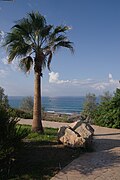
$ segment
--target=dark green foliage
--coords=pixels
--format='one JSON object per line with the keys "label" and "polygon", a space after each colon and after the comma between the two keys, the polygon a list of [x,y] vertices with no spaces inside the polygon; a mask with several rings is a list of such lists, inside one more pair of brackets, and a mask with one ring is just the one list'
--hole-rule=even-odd
{"label": "dark green foliage", "polygon": [[12,118],[10,112],[7,111],[6,107],[2,104],[0,104],[0,179],[7,179],[9,175],[11,166],[15,158],[15,156],[17,152],[21,145],[22,141],[22,139],[26,137],[28,133],[28,131],[26,129],[22,130],[21,127],[17,128],[16,127],[16,123],[18,122],[17,118]]}
{"label": "dark green foliage", "polygon": [[94,115],[94,123],[97,125],[113,128],[120,128],[120,89],[116,89],[116,91],[113,97],[106,99],[108,100],[102,101],[101,102],[97,108]]}
{"label": "dark green foliage", "polygon": [[[11,106],[8,110],[8,111],[11,115],[13,117],[17,117],[25,119],[33,119],[33,111],[26,111],[26,110],[11,108]],[[42,115],[43,119],[45,119],[45,115],[44,108],[42,108]]]}
{"label": "dark green foliage", "polygon": [[1,86],[0,88],[0,104],[2,104],[6,107],[9,107],[8,101],[8,97],[4,94],[4,90]]}
{"label": "dark green foliage", "polygon": [[85,100],[83,112],[82,111],[81,115],[83,119],[100,126],[112,128],[120,128],[120,89],[116,89],[116,91],[113,97],[109,92],[105,92],[100,98],[100,102],[98,105],[96,102],[96,98],[94,94],[90,94],[90,93],[86,95],[86,100]]}
{"label": "dark green foliage", "polygon": [[90,94],[87,94],[85,99],[83,111],[81,114],[81,116],[83,119],[92,123],[94,115],[94,113],[97,107],[96,97],[95,94],[94,94],[88,93]]}
{"label": "dark green foliage", "polygon": [[[7,46],[8,56],[8,61],[11,62],[16,58],[19,59],[19,66],[25,73],[30,72],[30,71],[33,65],[34,67],[35,72],[40,71],[40,72],[42,76],[42,70],[47,66],[50,71],[50,66],[52,58],[53,55],[56,50],[62,47],[70,49],[72,53],[74,50],[72,46],[72,42],[69,41],[66,35],[66,31],[70,30],[71,29],[67,26],[59,26],[55,27],[52,25],[47,24],[45,17],[43,16],[38,12],[31,12],[24,18],[16,22],[16,24],[12,27],[11,32],[7,34],[5,38],[5,42],[3,46]],[[35,58],[32,57],[34,56]]]}
{"label": "dark green foliage", "polygon": [[20,109],[10,108],[9,107],[9,111],[12,115],[12,117],[17,117],[25,119],[32,119],[33,117],[33,112],[27,112]]}
{"label": "dark green foliage", "polygon": [[111,95],[109,91],[105,91],[107,92],[104,92],[104,94],[100,96],[100,101],[103,102],[109,101],[112,97],[112,93]]}

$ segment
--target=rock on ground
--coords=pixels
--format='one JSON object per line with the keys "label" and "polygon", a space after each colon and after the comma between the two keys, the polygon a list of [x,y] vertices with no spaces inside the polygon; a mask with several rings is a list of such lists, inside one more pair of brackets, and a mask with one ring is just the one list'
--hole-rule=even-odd
{"label": "rock on ground", "polygon": [[81,121],[77,121],[73,123],[68,126],[64,126],[59,129],[58,134],[58,140],[66,146],[75,147],[85,147],[86,145],[90,145],[92,141],[92,138],[94,133],[94,129],[87,123],[81,123]]}

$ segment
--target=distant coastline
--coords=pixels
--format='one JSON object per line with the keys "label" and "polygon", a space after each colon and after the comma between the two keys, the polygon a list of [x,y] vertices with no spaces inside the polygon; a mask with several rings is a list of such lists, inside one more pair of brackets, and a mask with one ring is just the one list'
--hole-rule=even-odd
{"label": "distant coastline", "polygon": [[[43,95],[42,100],[42,105],[45,109],[46,112],[56,113],[67,114],[79,113],[83,110],[83,106],[85,98],[85,97],[82,96],[78,97],[70,96],[72,97],[61,96],[63,97],[44,97]],[[8,97],[10,106],[14,108],[19,108],[24,97],[25,99],[25,96],[24,96],[10,96]]]}

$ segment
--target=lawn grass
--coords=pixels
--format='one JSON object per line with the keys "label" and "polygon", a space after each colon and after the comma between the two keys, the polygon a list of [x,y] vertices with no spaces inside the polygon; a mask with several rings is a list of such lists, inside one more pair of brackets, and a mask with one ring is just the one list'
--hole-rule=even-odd
{"label": "lawn grass", "polygon": [[41,134],[31,132],[31,127],[29,126],[23,126],[20,128],[27,128],[29,131],[29,135],[25,138],[23,147],[18,154],[17,159],[13,165],[12,169],[11,170],[11,175],[10,179],[18,180],[22,179],[29,180],[47,180],[51,178],[53,176],[66,165],[79,156],[82,152],[83,151],[79,148],[76,149],[64,147],[64,146],[58,143],[57,138],[57,133],[58,129],[48,128],[44,128],[45,132],[44,135],[39,135]]}
{"label": "lawn grass", "polygon": [[44,144],[49,144],[55,142],[56,144],[57,140],[57,133],[58,129],[50,128],[44,128],[44,134],[41,134],[41,135],[37,133],[33,132],[30,132],[26,139],[31,142],[39,142],[41,144],[46,143]]}

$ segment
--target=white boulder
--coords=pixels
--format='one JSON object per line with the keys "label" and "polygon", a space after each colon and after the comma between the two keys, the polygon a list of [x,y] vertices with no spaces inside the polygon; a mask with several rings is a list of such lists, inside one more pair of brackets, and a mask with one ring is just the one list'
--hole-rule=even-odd
{"label": "white boulder", "polygon": [[68,126],[69,127],[65,126],[61,127],[58,132],[58,140],[66,146],[75,147],[84,147],[89,144],[89,145],[91,144],[94,132],[94,130],[89,124],[85,123],[81,123],[80,121],[77,121],[73,123]]}

